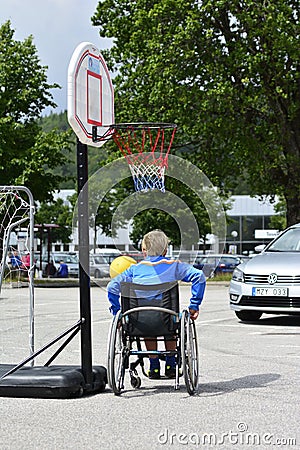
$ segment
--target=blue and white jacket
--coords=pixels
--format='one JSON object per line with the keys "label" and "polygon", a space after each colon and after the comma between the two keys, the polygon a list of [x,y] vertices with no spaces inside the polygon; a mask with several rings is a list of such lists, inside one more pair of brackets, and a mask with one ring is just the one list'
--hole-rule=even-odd
{"label": "blue and white jacket", "polygon": [[110,311],[115,315],[120,308],[120,288],[121,282],[131,282],[139,284],[145,284],[149,285],[177,281],[192,282],[189,308],[198,311],[204,295],[206,280],[204,273],[200,270],[196,269],[189,264],[176,260],[160,256],[149,256],[139,263],[131,265],[128,269],[111,280],[107,287],[108,294],[108,298],[111,304]]}

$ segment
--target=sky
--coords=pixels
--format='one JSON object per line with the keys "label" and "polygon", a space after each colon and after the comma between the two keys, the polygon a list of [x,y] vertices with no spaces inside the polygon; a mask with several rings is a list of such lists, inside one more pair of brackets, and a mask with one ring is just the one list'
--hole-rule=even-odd
{"label": "sky", "polygon": [[62,87],[51,91],[57,108],[46,109],[43,114],[54,112],[59,113],[67,109],[67,74],[69,62],[76,47],[82,42],[90,42],[101,50],[109,47],[109,40],[100,38],[97,27],[92,25],[91,18],[96,10],[98,0],[0,0],[0,25],[10,19],[12,29],[15,30],[14,40],[22,41],[31,34],[42,65],[47,66],[48,83],[57,83]]}

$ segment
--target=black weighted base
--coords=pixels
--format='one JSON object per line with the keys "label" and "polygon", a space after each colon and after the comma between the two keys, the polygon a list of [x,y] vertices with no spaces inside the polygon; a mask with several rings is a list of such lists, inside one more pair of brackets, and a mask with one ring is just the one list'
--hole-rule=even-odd
{"label": "black weighted base", "polygon": [[[95,366],[92,368],[93,374],[93,381],[92,385],[87,386],[80,366],[62,366],[54,365],[49,367],[39,366],[29,367],[25,366],[19,369],[15,372],[0,380],[0,397],[37,398],[70,398],[79,397],[83,395],[98,393],[104,391],[107,381],[107,372],[105,367],[101,366]],[[4,364],[0,364],[0,378],[6,373],[14,367],[14,365]]]}

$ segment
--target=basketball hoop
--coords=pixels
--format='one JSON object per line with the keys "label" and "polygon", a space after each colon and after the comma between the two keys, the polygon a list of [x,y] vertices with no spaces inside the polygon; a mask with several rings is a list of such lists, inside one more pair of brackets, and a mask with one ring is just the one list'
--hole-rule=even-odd
{"label": "basketball hoop", "polygon": [[175,133],[177,128],[177,124],[141,122],[142,123],[122,123],[113,125],[114,132],[112,137],[129,164],[134,183],[135,190],[139,192],[145,192],[156,189],[165,192],[164,176],[168,163],[168,157],[174,138]]}

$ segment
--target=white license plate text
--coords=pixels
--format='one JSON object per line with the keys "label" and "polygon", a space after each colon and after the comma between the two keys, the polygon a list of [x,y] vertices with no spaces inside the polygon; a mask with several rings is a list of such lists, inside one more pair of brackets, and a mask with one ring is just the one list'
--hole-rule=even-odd
{"label": "white license plate text", "polygon": [[288,295],[288,288],[282,287],[253,287],[252,290],[252,296],[270,296],[287,297]]}

